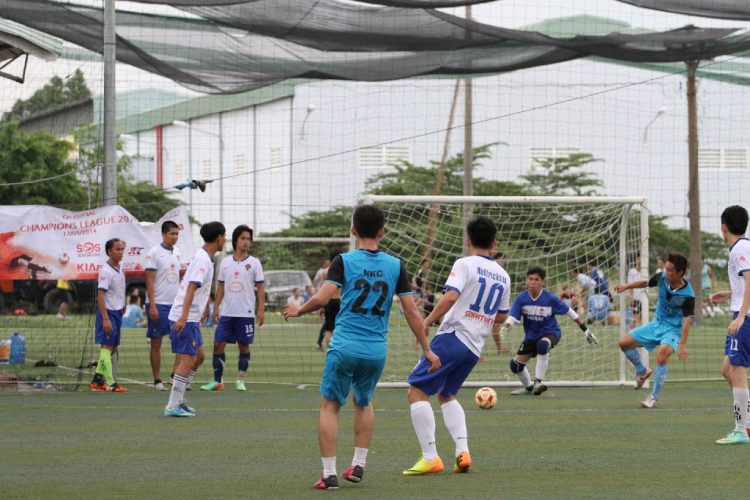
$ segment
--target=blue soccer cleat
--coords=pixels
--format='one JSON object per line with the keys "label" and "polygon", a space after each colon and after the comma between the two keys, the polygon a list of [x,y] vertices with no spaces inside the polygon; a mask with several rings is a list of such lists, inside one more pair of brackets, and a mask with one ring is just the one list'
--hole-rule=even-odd
{"label": "blue soccer cleat", "polygon": [[196,414],[185,411],[182,407],[178,406],[172,409],[165,408],[164,415],[168,417],[194,417]]}
{"label": "blue soccer cleat", "polygon": [[178,404],[178,407],[189,413],[191,413],[195,414],[195,409],[189,406],[186,401],[183,400],[182,402]]}

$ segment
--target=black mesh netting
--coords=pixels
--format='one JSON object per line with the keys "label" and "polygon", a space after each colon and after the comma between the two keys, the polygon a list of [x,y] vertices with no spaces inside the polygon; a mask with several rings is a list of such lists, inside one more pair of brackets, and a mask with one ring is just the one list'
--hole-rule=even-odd
{"label": "black mesh netting", "polygon": [[[242,92],[292,78],[380,81],[428,75],[456,75],[498,73],[557,63],[591,55],[631,62],[672,62],[711,58],[750,49],[750,34],[735,35],[733,29],[684,28],[666,32],[631,35],[616,33],[605,36],[580,36],[569,39],[556,39],[534,32],[506,29],[474,22],[429,9],[405,9],[341,3],[335,0],[259,0],[237,4],[180,8],[201,18],[192,19],[125,12],[117,13],[117,60],[162,75],[194,90],[210,93]],[[0,0],[0,11],[4,17],[97,52],[102,52],[102,9],[54,3],[47,0]]]}
{"label": "black mesh netting", "polygon": [[618,0],[622,2],[644,8],[682,14],[724,19],[745,21],[750,20],[750,2],[746,0],[636,0]]}
{"label": "black mesh netting", "polygon": [[[358,2],[406,8],[435,8],[452,7],[472,5],[491,2],[496,0],[358,0]],[[132,0],[140,3],[157,4],[176,6],[212,6],[251,3],[258,0]]]}

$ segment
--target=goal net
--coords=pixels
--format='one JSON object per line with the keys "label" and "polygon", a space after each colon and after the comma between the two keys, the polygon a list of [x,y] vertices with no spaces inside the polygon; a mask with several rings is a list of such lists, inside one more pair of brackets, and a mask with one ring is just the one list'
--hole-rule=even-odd
{"label": "goal net", "polygon": [[[599,340],[599,345],[589,345],[575,323],[565,316],[558,318],[563,333],[561,341],[552,352],[547,378],[554,385],[618,385],[632,379],[633,372],[621,356],[617,341],[628,331],[629,299],[626,293],[615,297],[613,289],[617,283],[626,283],[628,269],[634,267],[639,250],[645,266],[648,262],[648,221],[646,198],[592,197],[463,197],[367,196],[361,202],[378,204],[386,211],[386,235],[381,241],[381,249],[401,259],[413,276],[423,259],[430,263],[423,288],[429,305],[439,299],[443,285],[455,260],[465,252],[465,226],[468,218],[483,214],[496,222],[498,229],[498,251],[504,253],[504,266],[512,280],[511,301],[525,289],[525,271],[536,264],[547,270],[545,288],[559,296],[565,287],[578,296],[581,304],[579,311]],[[390,319],[389,352],[381,385],[403,385],[422,352],[414,349],[413,337],[402,314],[395,308]],[[484,362],[479,362],[467,381],[467,385],[517,385],[518,381],[509,369],[509,362],[523,338],[523,328],[518,326],[501,342],[511,350],[500,354],[493,339],[489,336],[483,352]],[[583,274],[589,274],[588,263],[593,261],[607,277],[613,296],[609,310],[595,317],[585,312],[586,299],[571,271],[577,269]],[[642,293],[642,311],[648,311],[648,295]],[[647,277],[646,267],[641,272]]]}

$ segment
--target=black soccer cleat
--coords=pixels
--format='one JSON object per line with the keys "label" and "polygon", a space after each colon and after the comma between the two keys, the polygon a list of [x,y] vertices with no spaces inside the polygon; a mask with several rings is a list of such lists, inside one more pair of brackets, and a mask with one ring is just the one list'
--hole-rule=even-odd
{"label": "black soccer cleat", "polygon": [[542,394],[547,391],[547,386],[543,384],[539,384],[538,386],[537,384],[533,392],[533,395],[538,396]]}
{"label": "black soccer cleat", "polygon": [[358,465],[350,466],[346,471],[342,473],[342,477],[346,480],[352,482],[357,483],[361,481],[363,477],[363,468]]}
{"label": "black soccer cleat", "polygon": [[337,490],[339,488],[338,479],[336,475],[328,476],[330,477],[324,477],[321,473],[321,477],[318,481],[314,486],[315,489],[333,490]]}

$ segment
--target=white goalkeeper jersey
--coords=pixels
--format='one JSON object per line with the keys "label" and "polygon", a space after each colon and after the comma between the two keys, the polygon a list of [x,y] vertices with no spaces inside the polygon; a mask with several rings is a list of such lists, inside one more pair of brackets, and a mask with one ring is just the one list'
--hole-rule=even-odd
{"label": "white goalkeeper jersey", "polygon": [[728,275],[732,292],[731,299],[731,305],[730,307],[733,312],[739,312],[743,300],[745,289],[745,280],[743,274],[750,271],[750,241],[746,238],[741,238],[734,243],[731,248],[728,264]]}
{"label": "white goalkeeper jersey", "polygon": [[175,246],[171,249],[164,247],[162,243],[149,250],[146,259],[146,271],[150,270],[155,271],[154,284],[154,300],[156,304],[167,305],[172,305],[177,294],[179,284],[180,280],[179,275],[181,266],[180,261],[181,256],[179,248]]}
{"label": "white goalkeeper jersey", "polygon": [[222,260],[219,270],[218,281],[224,288],[224,296],[220,306],[221,316],[251,318],[255,316],[256,302],[255,285],[264,282],[262,266],[259,260],[249,255],[241,261],[236,261],[233,255]]}
{"label": "white goalkeeper jersey", "polygon": [[188,315],[187,322],[200,322],[202,316],[208,302],[212,284],[214,267],[212,258],[202,246],[195,254],[178,288],[178,292],[172,305],[168,319],[171,321],[177,321],[180,317],[183,311],[183,305],[189,284],[194,283],[198,285]]}
{"label": "white goalkeeper jersey", "polygon": [[444,286],[444,293],[451,289],[459,293],[459,298],[453,306],[446,314],[443,321],[436,334],[455,333],[458,339],[468,347],[475,355],[480,356],[485,341],[491,331],[497,313],[508,313],[510,302],[510,289],[511,281],[506,271],[489,256],[476,255],[458,259],[454,264],[449,277]]}
{"label": "white goalkeeper jersey", "polygon": [[126,285],[126,281],[122,264],[119,265],[119,269],[115,269],[108,261],[101,268],[99,272],[97,288],[105,291],[105,299],[106,309],[112,311],[121,311],[126,305],[125,291]]}

